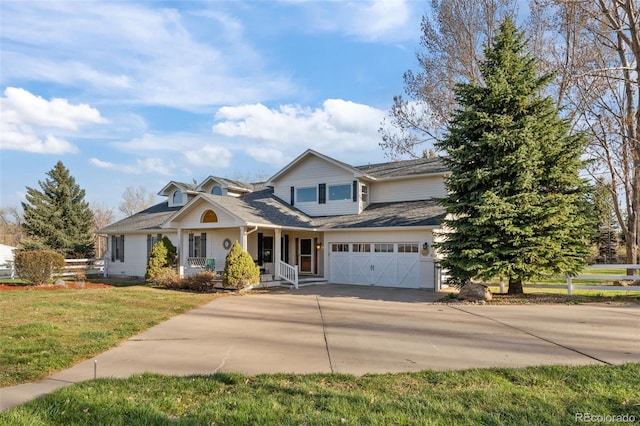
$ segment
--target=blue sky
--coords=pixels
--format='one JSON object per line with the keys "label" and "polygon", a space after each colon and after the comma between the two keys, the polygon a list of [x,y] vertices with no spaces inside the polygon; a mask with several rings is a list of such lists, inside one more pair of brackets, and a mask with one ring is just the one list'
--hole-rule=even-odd
{"label": "blue sky", "polygon": [[49,1],[0,1],[0,179],[0,207],[20,206],[26,186],[35,187],[60,159],[86,192],[87,202],[116,210],[121,197],[127,186],[142,186],[155,193],[172,180],[198,183],[210,175],[250,180],[273,174],[308,147],[354,165],[385,161],[377,130],[391,105],[393,96],[403,92],[402,73],[417,66],[415,55],[420,35],[420,20],[428,5],[423,1],[370,1],[340,2],[291,0],[273,1]]}

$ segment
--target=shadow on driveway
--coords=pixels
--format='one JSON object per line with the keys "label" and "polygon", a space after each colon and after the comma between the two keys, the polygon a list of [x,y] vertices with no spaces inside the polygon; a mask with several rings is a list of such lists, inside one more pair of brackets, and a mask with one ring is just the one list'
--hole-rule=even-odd
{"label": "shadow on driveway", "polygon": [[436,292],[426,289],[407,289],[386,287],[346,285],[340,284],[325,284],[302,287],[297,290],[293,289],[280,289],[272,291],[276,294],[280,293],[296,295],[311,295],[328,298],[352,298],[364,300],[375,300],[393,302],[415,303],[434,302],[441,299],[446,296],[449,292]]}

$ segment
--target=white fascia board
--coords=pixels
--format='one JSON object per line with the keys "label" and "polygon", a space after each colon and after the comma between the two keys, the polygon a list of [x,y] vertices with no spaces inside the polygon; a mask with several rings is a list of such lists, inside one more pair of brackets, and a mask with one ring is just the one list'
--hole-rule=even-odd
{"label": "white fascia board", "polygon": [[430,230],[439,229],[442,227],[438,225],[428,225],[426,226],[417,226],[395,227],[365,227],[343,228],[321,228],[317,229],[318,231],[329,232],[344,232],[365,231],[369,232],[378,231],[392,231],[415,230]]}
{"label": "white fascia board", "polygon": [[307,149],[307,150],[271,177],[265,182],[265,186],[274,186],[274,181],[278,179],[283,175],[296,166],[306,158],[311,155],[315,156],[336,166],[353,173],[355,178],[363,178],[375,179],[350,165],[320,153],[311,149]]}

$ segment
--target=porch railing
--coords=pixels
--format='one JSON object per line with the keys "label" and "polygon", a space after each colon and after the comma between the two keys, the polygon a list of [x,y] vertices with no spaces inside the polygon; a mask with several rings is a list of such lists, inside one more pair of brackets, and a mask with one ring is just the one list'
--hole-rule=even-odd
{"label": "porch railing", "polygon": [[298,266],[293,266],[286,263],[278,259],[277,263],[279,270],[279,274],[280,278],[284,280],[293,284],[295,289],[299,289],[298,284],[299,284],[298,277]]}

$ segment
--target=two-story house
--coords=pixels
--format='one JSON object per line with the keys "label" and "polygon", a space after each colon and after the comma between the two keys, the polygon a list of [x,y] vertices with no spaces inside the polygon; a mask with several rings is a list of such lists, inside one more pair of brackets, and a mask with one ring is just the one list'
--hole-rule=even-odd
{"label": "two-story house", "polygon": [[215,259],[216,270],[222,270],[227,252],[235,240],[251,254],[265,274],[297,283],[297,276],[311,275],[323,277],[331,283],[416,288],[434,288],[433,230],[439,229],[445,210],[432,199],[446,195],[444,179],[447,169],[439,159],[417,159],[362,166],[352,166],[311,150],[307,150],[264,183],[248,184],[209,175],[200,185],[169,182],[159,193],[166,201],[113,224],[100,231],[109,235],[108,274],[116,276],[143,276],[151,247],[161,236],[168,236],[178,249],[180,275],[186,275],[201,270],[207,259]]}

